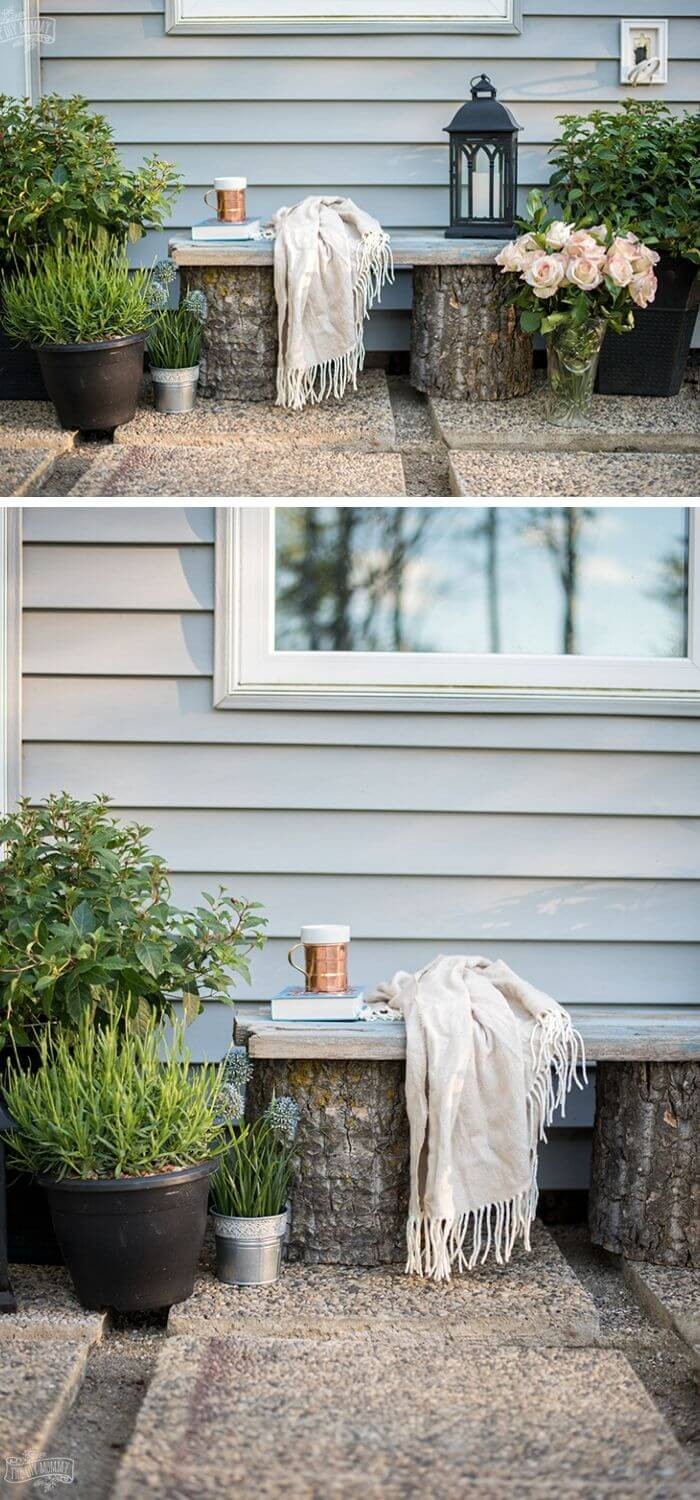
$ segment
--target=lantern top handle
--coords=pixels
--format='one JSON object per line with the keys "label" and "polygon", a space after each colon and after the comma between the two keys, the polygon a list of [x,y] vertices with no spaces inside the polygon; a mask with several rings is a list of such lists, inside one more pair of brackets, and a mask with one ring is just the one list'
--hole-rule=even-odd
{"label": "lantern top handle", "polygon": [[497,91],[486,74],[482,73],[481,75],[476,76],[470,80],[470,89],[472,98],[475,99],[481,96],[487,97],[495,99],[497,96]]}

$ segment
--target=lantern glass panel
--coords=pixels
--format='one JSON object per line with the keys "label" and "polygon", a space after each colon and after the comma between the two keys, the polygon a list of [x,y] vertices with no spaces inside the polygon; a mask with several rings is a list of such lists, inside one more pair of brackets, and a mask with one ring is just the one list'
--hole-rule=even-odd
{"label": "lantern glass panel", "polygon": [[482,220],[505,219],[506,163],[502,148],[497,144],[465,142],[462,148],[460,218]]}

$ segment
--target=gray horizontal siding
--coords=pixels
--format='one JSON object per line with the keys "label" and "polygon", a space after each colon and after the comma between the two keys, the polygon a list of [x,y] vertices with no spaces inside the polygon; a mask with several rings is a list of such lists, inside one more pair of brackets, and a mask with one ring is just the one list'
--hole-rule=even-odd
{"label": "gray horizontal siding", "polygon": [[[212,714],[212,688],[210,678],[60,677],[36,675],[25,680],[24,713],[29,739],[63,741],[265,744],[280,738],[276,718],[267,711],[236,712],[233,726],[230,714]],[[580,705],[566,713],[494,712],[395,714],[345,712],[326,715],[284,712],[284,738],[285,744],[409,746],[562,750],[578,750],[581,744]],[[587,718],[586,745],[591,751],[667,752],[696,755],[700,752],[700,722],[694,717],[639,717],[633,714]]]}
{"label": "gray horizontal siding", "polygon": [[[202,193],[214,176],[240,169],[250,178],[250,212],[267,218],[278,206],[313,192],[351,194],[390,228],[440,228],[447,216],[447,148],[443,128],[465,95],[469,74],[484,68],[521,122],[521,194],[548,179],[547,148],[558,133],[557,116],[630,97],[619,83],[619,17],[659,14],[654,0],[527,0],[521,35],[417,34],[168,36],[164,30],[162,0],[45,0],[43,11],[56,20],[56,38],[43,57],[43,88],[84,94],[109,117],[128,164],[133,167],[154,147],[182,169],[186,185],[168,220],[167,231],[150,237],[134,254],[142,264],[165,252],[169,232],[182,231],[203,214]],[[647,90],[644,97],[661,97],[678,107],[700,100],[700,10],[694,0],[670,0],[662,9],[670,21],[669,85]],[[411,275],[402,272],[371,321],[367,341],[369,349],[395,349],[407,346]]]}
{"label": "gray horizontal siding", "polygon": [[[261,998],[286,979],[286,952],[303,919],[351,921],[353,978],[371,984],[396,968],[418,966],[440,950],[497,953],[565,1003],[696,1007],[700,898],[700,789],[694,763],[700,743],[700,718],[669,713],[608,713],[503,711],[416,715],[217,711],[212,707],[214,528],[210,507],[36,508],[25,512],[24,790],[36,798],[63,786],[79,796],[108,791],[120,816],[152,826],[152,843],[169,861],[177,900],[187,906],[218,885],[262,902],[269,917],[269,942],[254,963],[254,986],[238,997]],[[587,1180],[592,1094],[590,1089],[542,1155],[542,1186],[584,1186]],[[210,1005],[190,1035],[195,1056],[220,1056],[231,1040],[231,1011]]]}
{"label": "gray horizontal siding", "polygon": [[257,808],[261,807],[368,811],[521,813],[685,817],[700,817],[700,780],[693,757],[619,753],[612,757],[592,752],[430,749],[428,767],[424,749],[326,746],[321,757],[314,746],[288,746],[278,742],[274,745],[161,745],[157,757],[143,745],[106,745],[44,744],[37,756],[28,752],[24,776],[31,796],[42,796],[58,783],[73,791],[91,777],[93,793],[111,786],[116,800],[146,807]]}
{"label": "gray horizontal siding", "polygon": [[305,810],[222,810],[119,807],[120,816],[152,825],[154,842],[176,871],[223,870],[243,864],[237,850],[245,849],[245,866],[251,873],[277,871],[292,874],[380,874],[390,879],[397,870],[429,877],[438,875],[521,876],[552,878],[700,879],[700,822],[696,819],[631,818],[521,814],[503,814],[322,812]]}

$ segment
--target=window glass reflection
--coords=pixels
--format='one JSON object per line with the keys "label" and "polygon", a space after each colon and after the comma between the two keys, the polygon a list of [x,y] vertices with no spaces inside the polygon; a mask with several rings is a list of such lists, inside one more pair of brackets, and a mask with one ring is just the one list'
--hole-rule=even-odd
{"label": "window glass reflection", "polygon": [[276,649],[315,651],[388,651],[674,657],[686,655],[688,512],[683,507],[617,509],[609,507],[346,507],[287,507],[276,510]]}

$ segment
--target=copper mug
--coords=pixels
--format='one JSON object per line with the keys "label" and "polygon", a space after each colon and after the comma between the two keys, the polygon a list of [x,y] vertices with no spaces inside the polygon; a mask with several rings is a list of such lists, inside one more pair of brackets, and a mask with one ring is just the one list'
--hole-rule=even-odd
{"label": "copper mug", "polygon": [[209,196],[213,191],[216,195],[216,214],[219,221],[225,223],[242,223],[246,217],[246,197],[247,179],[243,177],[221,177],[214,180],[214,188],[209,190],[203,195],[207,207],[213,208],[215,204],[209,203]]}
{"label": "copper mug", "polygon": [[[300,940],[290,948],[288,956],[290,965],[304,976],[306,993],[332,994],[342,994],[348,991],[348,947],[350,939],[350,930],[348,926],[331,925],[325,926],[316,925],[301,927]],[[305,959],[303,967],[294,961],[293,954],[303,946]]]}

